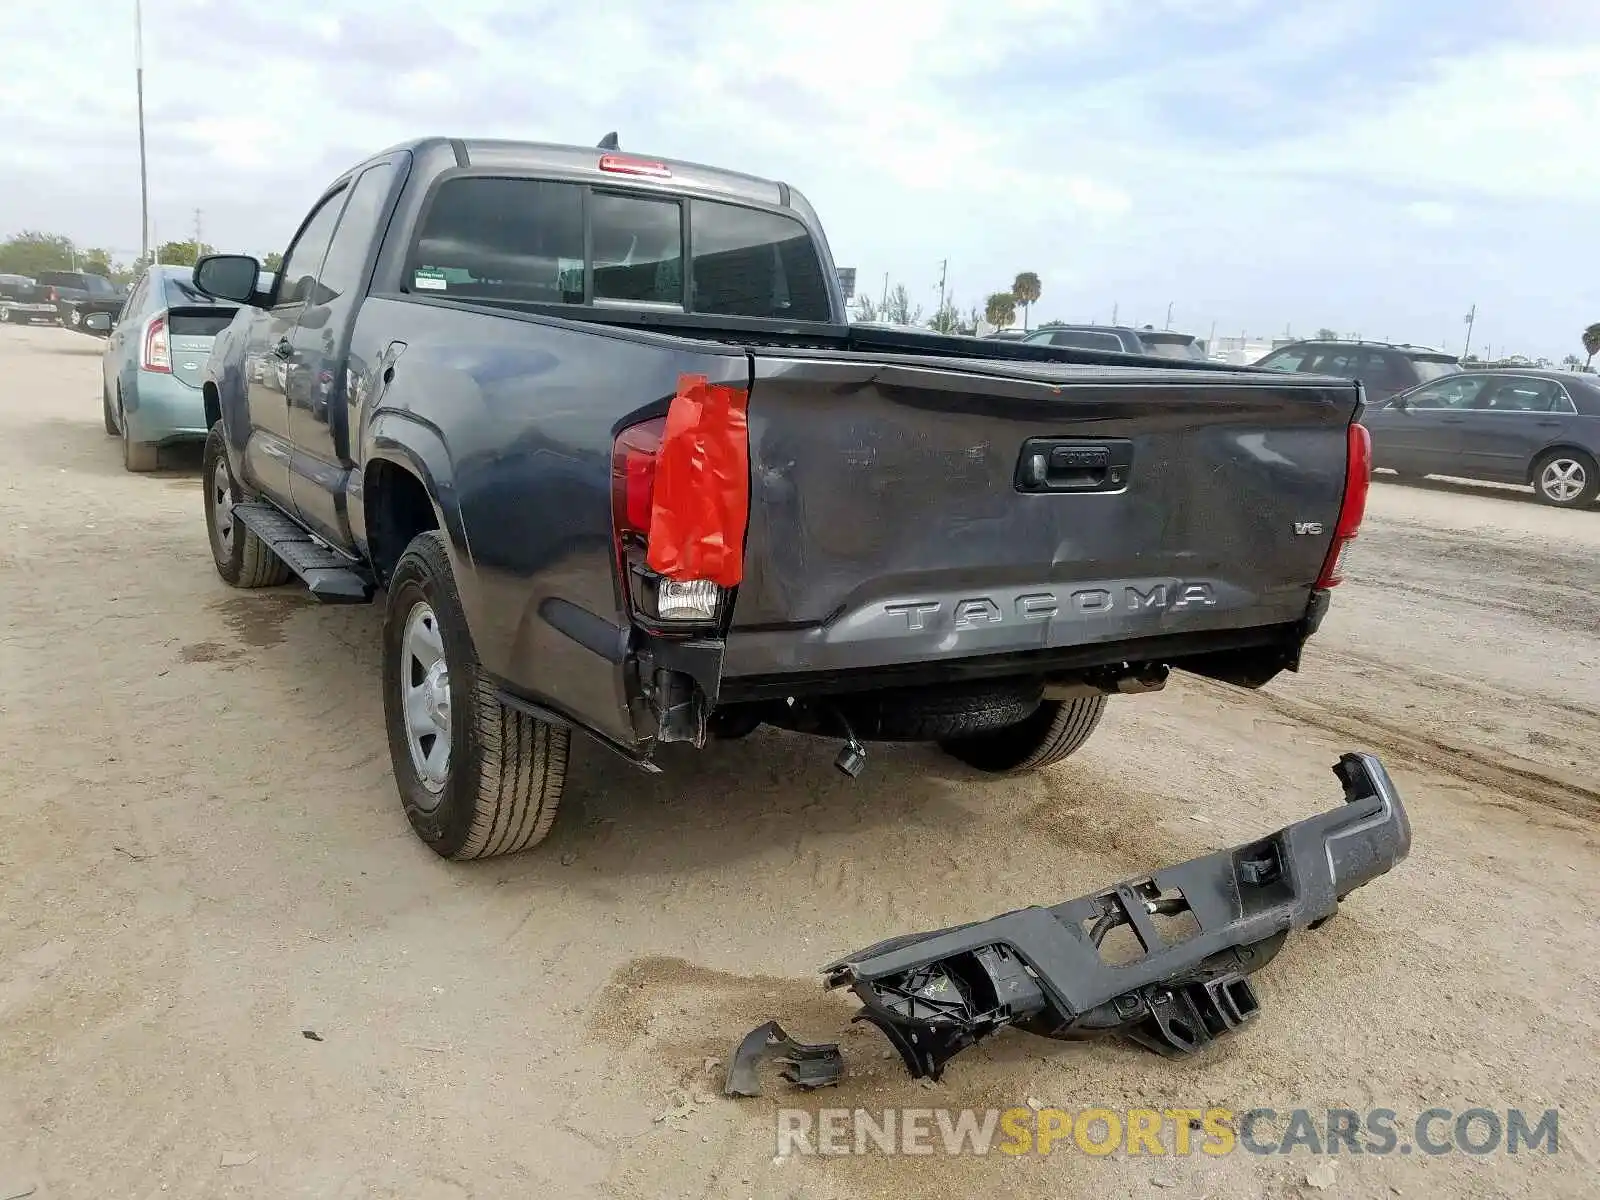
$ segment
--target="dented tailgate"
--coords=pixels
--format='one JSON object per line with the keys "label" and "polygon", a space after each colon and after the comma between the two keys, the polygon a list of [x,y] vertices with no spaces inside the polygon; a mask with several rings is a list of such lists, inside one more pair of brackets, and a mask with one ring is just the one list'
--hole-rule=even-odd
{"label": "dented tailgate", "polygon": [[1345,483],[1347,430],[1359,403],[1355,385],[1254,374],[795,353],[754,356],[749,411],[751,502],[744,577],[733,612],[723,674],[745,676],[854,668],[1292,622],[1302,617],[1332,539]]}

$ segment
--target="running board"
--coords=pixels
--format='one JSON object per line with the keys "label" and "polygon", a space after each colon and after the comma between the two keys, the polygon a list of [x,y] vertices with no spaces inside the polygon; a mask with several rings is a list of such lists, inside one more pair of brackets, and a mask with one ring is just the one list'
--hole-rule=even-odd
{"label": "running board", "polygon": [[247,501],[234,504],[232,511],[235,520],[241,522],[271,548],[303,581],[314,598],[324,603],[349,604],[370,602],[376,588],[369,575],[359,563],[329,547],[271,504],[263,501]]}

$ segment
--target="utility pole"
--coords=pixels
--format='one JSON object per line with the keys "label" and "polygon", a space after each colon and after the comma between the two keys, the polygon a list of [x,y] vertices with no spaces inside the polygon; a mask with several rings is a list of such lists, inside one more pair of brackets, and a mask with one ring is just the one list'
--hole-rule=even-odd
{"label": "utility pole", "polygon": [[202,253],[202,211],[199,207],[194,210],[194,244],[197,257]]}
{"label": "utility pole", "polygon": [[945,310],[946,282],[948,259],[941,260],[940,295],[936,318],[940,332],[949,332],[945,327],[947,323]]}
{"label": "utility pole", "polygon": [[1174,302],[1169,302],[1164,328],[1170,331],[1172,327],[1172,317]]}
{"label": "utility pole", "polygon": [[884,279],[883,297],[879,312],[879,320],[884,319],[884,314],[887,308],[887,302],[889,290],[889,273],[886,271]]}
{"label": "utility pole", "polygon": [[1465,358],[1470,348],[1473,326],[1475,322],[1476,307],[1474,303],[1464,319],[1467,329],[1465,342],[1462,357]]}
{"label": "utility pole", "polygon": [[143,92],[142,6],[142,0],[135,0],[136,36],[135,43],[136,81],[140,167],[141,214],[141,258],[149,258],[149,215]]}
{"label": "utility pole", "polygon": [[1115,300],[1113,306],[1113,311],[1111,319],[1111,324],[1114,328],[1118,323],[1119,305]]}

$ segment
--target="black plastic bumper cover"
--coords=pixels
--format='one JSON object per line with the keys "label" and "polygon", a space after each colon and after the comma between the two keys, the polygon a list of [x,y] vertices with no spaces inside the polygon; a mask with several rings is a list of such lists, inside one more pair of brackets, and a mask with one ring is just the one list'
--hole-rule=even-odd
{"label": "black plastic bumper cover", "polygon": [[[1188,1055],[1255,1016],[1260,1008],[1247,977],[1273,959],[1291,929],[1317,928],[1352,890],[1387,872],[1410,852],[1409,819],[1385,769],[1374,755],[1342,755],[1334,770],[1345,790],[1342,807],[1295,823],[1257,842],[1192,860],[1053,907],[1029,907],[978,923],[883,941],[824,967],[826,987],[850,986],[865,1006],[855,1019],[870,1021],[888,1036],[913,1076],[938,1078],[950,1056],[1008,1025],[1058,1040],[1118,1035],[1169,1056]],[[1101,953],[1108,932],[1128,926],[1143,953],[1119,963]],[[1160,917],[1184,922],[1187,936],[1173,941],[1157,927]]]}

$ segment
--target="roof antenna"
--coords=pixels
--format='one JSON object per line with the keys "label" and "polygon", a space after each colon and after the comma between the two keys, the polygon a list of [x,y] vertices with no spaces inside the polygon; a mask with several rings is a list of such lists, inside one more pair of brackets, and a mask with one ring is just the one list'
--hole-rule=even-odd
{"label": "roof antenna", "polygon": [[616,151],[620,150],[617,132],[613,131],[606,134],[598,144],[598,149],[609,151]]}

